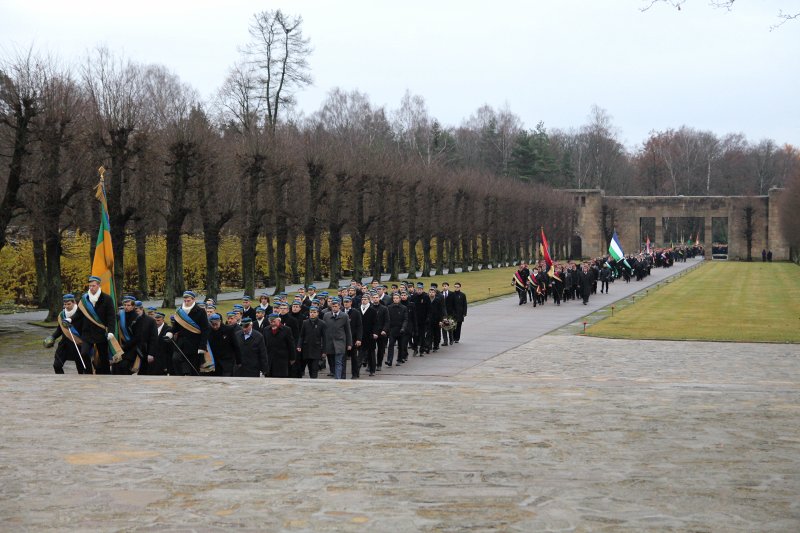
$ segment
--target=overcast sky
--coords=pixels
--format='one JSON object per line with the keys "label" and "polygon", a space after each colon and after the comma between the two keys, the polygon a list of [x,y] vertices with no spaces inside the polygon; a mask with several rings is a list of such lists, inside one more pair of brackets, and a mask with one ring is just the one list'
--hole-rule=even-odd
{"label": "overcast sky", "polygon": [[247,27],[255,11],[279,8],[304,18],[304,31],[314,49],[310,62],[315,84],[298,95],[300,108],[307,114],[316,110],[333,87],[366,92],[374,104],[396,109],[406,89],[425,98],[431,115],[448,125],[458,125],[482,105],[507,106],[531,129],[541,120],[547,128],[575,129],[586,123],[591,106],[596,104],[611,114],[621,141],[631,148],[642,143],[650,131],[688,126],[720,134],[743,132],[753,143],[765,137],[800,147],[800,19],[771,32],[780,8],[797,10],[798,0],[738,0],[731,12],[710,7],[708,0],[688,0],[680,11],[662,4],[641,13],[642,0],[416,1],[269,1],[141,0],[130,2],[63,0],[0,0],[0,47],[3,57],[16,48],[31,46],[58,54],[62,59],[77,62],[100,43],[135,61],[164,64],[206,97],[214,94],[238,56],[238,47],[248,40]]}

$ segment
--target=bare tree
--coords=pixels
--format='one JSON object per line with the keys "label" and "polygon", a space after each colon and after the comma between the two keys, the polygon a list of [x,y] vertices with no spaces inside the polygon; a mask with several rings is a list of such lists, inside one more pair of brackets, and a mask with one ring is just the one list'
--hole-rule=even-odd
{"label": "bare tree", "polygon": [[106,178],[108,209],[116,271],[115,288],[117,294],[121,294],[123,283],[125,238],[126,226],[136,212],[136,207],[125,193],[130,186],[131,165],[138,151],[136,137],[144,121],[142,70],[140,66],[115,56],[106,48],[98,48],[86,61],[83,70],[83,79],[92,108],[93,127],[98,145],[103,149],[106,155],[110,177]]}
{"label": "bare tree", "polygon": [[0,250],[7,244],[6,232],[10,223],[20,206],[18,196],[22,184],[25,160],[29,152],[32,122],[39,113],[41,103],[38,98],[38,91],[41,86],[42,68],[39,58],[30,49],[24,53],[20,53],[0,66],[0,127],[10,130],[11,144],[3,149],[3,156],[8,158],[6,148],[11,152],[0,209]]}

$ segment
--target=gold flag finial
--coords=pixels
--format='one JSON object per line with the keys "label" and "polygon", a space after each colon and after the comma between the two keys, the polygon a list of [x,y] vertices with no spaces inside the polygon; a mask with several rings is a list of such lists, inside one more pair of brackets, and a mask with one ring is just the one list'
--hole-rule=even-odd
{"label": "gold flag finial", "polygon": [[98,172],[100,176],[101,180],[104,179],[104,175],[106,170],[103,165],[98,168]]}

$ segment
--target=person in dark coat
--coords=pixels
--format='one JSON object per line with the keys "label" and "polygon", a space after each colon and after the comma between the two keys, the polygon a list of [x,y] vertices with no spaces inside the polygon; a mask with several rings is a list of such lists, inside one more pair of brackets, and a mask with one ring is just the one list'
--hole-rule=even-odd
{"label": "person in dark coat", "polygon": [[150,375],[173,375],[174,371],[172,361],[173,349],[172,344],[167,336],[171,331],[171,327],[165,323],[165,314],[161,312],[154,312],[154,319],[156,327],[157,341],[154,356],[155,362],[148,367],[148,371]]}
{"label": "person in dark coat", "polygon": [[116,328],[116,313],[115,304],[109,295],[100,290],[101,279],[96,276],[89,276],[88,292],[83,295],[78,305],[84,317],[81,335],[83,342],[81,346],[81,352],[84,362],[89,369],[93,363],[96,374],[111,374],[108,345],[109,337]]}
{"label": "person in dark coat", "polygon": [[401,355],[404,362],[407,360],[409,346],[413,347],[414,338],[417,334],[416,330],[417,324],[415,303],[409,299],[407,289],[403,289],[400,293],[401,303],[408,309],[408,318],[406,332],[402,341],[402,345],[404,346],[404,350]]}
{"label": "person in dark coat", "polygon": [[415,308],[416,330],[414,338],[414,356],[418,355],[422,356],[425,352],[429,352],[429,346],[427,337],[428,327],[428,316],[430,308],[430,300],[424,289],[424,285],[421,281],[416,284],[416,292],[410,299],[413,303]]}
{"label": "person in dark coat", "polygon": [[[215,362],[215,368],[214,375],[217,376],[229,377],[234,375],[234,370],[237,361],[241,361],[241,357],[238,339],[236,335],[237,329],[230,325],[226,324],[223,325],[221,315],[214,313],[209,318],[210,327],[208,345]],[[256,331],[258,331],[253,323],[252,327]]]}
{"label": "person in dark coat", "polygon": [[296,349],[298,353],[297,358],[302,361],[302,369],[301,378],[305,373],[305,368],[308,367],[309,375],[310,379],[318,379],[319,362],[325,355],[324,349],[326,334],[326,324],[319,317],[318,308],[312,305],[309,309],[309,318],[304,321],[301,327],[300,334]]}
{"label": "person in dark coat", "polygon": [[166,334],[174,343],[173,364],[176,375],[198,375],[204,362],[204,355],[210,329],[206,312],[196,304],[196,294],[192,291],[185,291],[183,295],[183,305],[177,309],[172,318],[172,332]]}
{"label": "person in dark coat", "polygon": [[[300,330],[303,320],[299,320],[291,314],[288,302],[282,301],[278,307],[277,305],[277,311],[280,316],[282,324],[291,330],[293,339],[297,339],[300,334]],[[302,365],[302,361],[296,358],[290,366],[289,373],[289,377],[296,378],[300,378],[303,370]]]}
{"label": "person in dark coat", "polygon": [[429,337],[431,340],[431,348],[435,353],[439,348],[439,343],[441,336],[441,329],[442,321],[446,315],[446,310],[443,298],[433,287],[429,291],[430,309],[428,319],[428,325]]}
{"label": "person in dark coat", "polygon": [[[453,316],[453,292],[450,290],[449,283],[445,281],[442,284],[442,288],[441,295],[444,301],[446,312],[446,316],[451,317]],[[454,334],[452,330],[448,331],[442,329],[442,346],[452,345],[454,342]]]}
{"label": "person in dark coat", "polygon": [[278,313],[274,313],[269,316],[270,324],[270,328],[265,331],[264,336],[268,360],[269,373],[270,377],[283,378],[289,377],[289,373],[290,365],[296,360],[296,345],[290,328],[286,326],[282,325],[281,317]]}
{"label": "person in dark coat", "polygon": [[394,359],[394,349],[396,344],[398,351],[398,360],[397,364],[402,364],[403,360],[404,347],[402,345],[402,340],[407,331],[408,325],[408,312],[407,307],[401,304],[401,299],[400,294],[396,293],[392,295],[392,302],[387,309],[389,317],[389,332],[388,351],[386,365],[391,367]]}
{"label": "person in dark coat", "polygon": [[350,320],[351,334],[353,341],[352,347],[349,349],[345,359],[343,373],[343,379],[346,379],[346,373],[347,359],[350,359],[352,379],[360,379],[361,362],[359,357],[360,349],[363,343],[363,333],[362,316],[360,310],[352,306],[354,300],[349,296],[343,297],[344,310]]}
{"label": "person in dark coat", "polygon": [[592,291],[592,286],[595,281],[592,272],[589,268],[588,264],[584,264],[579,275],[579,282],[580,292],[584,305],[587,305]]}
{"label": "person in dark coat", "polygon": [[388,340],[389,319],[387,307],[382,304],[379,295],[376,293],[371,296],[372,307],[376,312],[376,320],[379,333],[376,342],[376,371],[381,371],[386,347]]}
{"label": "person in dark coat", "polygon": [[456,282],[454,285],[454,290],[451,294],[452,302],[452,315],[451,315],[456,322],[456,326],[453,332],[453,343],[459,343],[460,341],[462,325],[467,314],[468,303],[466,295],[462,292],[460,283]]}
{"label": "person in dark coat", "polygon": [[370,303],[370,299],[367,294],[363,294],[361,298],[361,304],[358,310],[361,314],[362,336],[362,344],[359,350],[359,359],[363,364],[367,364],[370,377],[373,376],[376,370],[376,345],[380,332],[379,325],[377,321],[377,312]]}
{"label": "person in dark coat", "polygon": [[270,371],[264,337],[259,332],[254,329],[252,320],[249,316],[242,319],[241,329],[236,332],[236,342],[239,348],[236,361],[236,366],[234,374],[239,377],[255,377],[268,376]]}
{"label": "person in dark coat", "polygon": [[56,339],[61,338],[55,351],[53,367],[56,374],[64,374],[63,368],[66,361],[70,360],[75,362],[78,374],[91,373],[93,368],[89,365],[85,367],[79,351],[82,343],[80,332],[83,327],[83,316],[77,305],[75,295],[66,293],[62,298],[64,307],[57,319],[58,324],[53,333],[45,339],[44,344],[47,348],[53,347]]}
{"label": "person in dark coat", "polygon": [[256,308],[251,307],[251,297],[245,294],[242,299],[242,318],[247,317],[254,321],[256,318]]}
{"label": "person in dark coat", "polygon": [[138,316],[136,312],[135,303],[135,298],[132,296],[124,296],[122,300],[122,308],[119,312],[119,330],[120,334],[119,343],[123,350],[121,356],[112,360],[112,374],[119,375],[130,375],[133,371],[137,371],[141,364],[141,360],[143,340],[137,327]]}
{"label": "person in dark coat", "polygon": [[150,365],[155,363],[155,354],[158,349],[158,340],[157,327],[154,318],[146,314],[142,302],[137,300],[135,304],[138,317],[135,328],[137,334],[140,338],[142,359],[138,374],[141,375],[148,375]]}

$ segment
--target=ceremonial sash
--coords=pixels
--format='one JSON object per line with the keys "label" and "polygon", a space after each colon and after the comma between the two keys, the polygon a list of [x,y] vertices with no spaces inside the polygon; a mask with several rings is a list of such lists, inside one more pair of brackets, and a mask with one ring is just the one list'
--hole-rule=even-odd
{"label": "ceremonial sash", "polygon": [[80,345],[82,341],[77,331],[72,324],[64,321],[66,317],[65,311],[62,311],[58,317],[58,323],[63,335],[68,338],[75,342],[76,344]]}
{"label": "ceremonial sash", "polygon": [[215,359],[209,342],[207,342],[206,349],[203,353],[204,357],[204,362],[200,370],[204,373],[209,373],[215,371]]}
{"label": "ceremonial sash", "polygon": [[109,348],[108,353],[109,360],[113,363],[117,363],[121,361],[122,355],[124,352],[117,339],[112,332],[111,337],[108,341]]}
{"label": "ceremonial sash", "polygon": [[518,271],[514,273],[514,282],[518,289],[525,289],[526,285],[525,281],[522,277],[519,271]]}
{"label": "ceremonial sash", "polygon": [[120,330],[125,341],[128,342],[131,340],[132,336],[131,332],[128,329],[126,321],[126,314],[124,310],[119,310],[119,316]]}
{"label": "ceremonial sash", "polygon": [[88,297],[88,293],[85,293],[81,298],[78,304],[78,306],[83,313],[85,317],[97,326],[107,331],[107,328],[102,322],[96,312],[94,306],[91,302]]}
{"label": "ceremonial sash", "polygon": [[199,326],[189,315],[189,314],[184,311],[182,307],[180,307],[176,310],[176,314],[174,317],[177,323],[182,327],[191,333],[197,334],[201,333]]}

